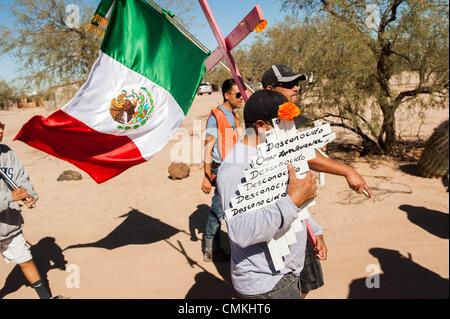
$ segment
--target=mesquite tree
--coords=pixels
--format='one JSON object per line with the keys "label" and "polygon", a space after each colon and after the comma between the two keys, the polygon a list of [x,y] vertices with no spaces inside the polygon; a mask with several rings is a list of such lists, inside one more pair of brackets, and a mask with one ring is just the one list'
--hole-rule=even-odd
{"label": "mesquite tree", "polygon": [[[316,105],[332,110],[321,114],[333,124],[350,130],[361,137],[365,150],[370,153],[392,154],[398,138],[396,131],[396,112],[400,106],[412,107],[413,106],[428,107],[443,103],[448,96],[449,59],[448,36],[448,1],[396,0],[353,1],[349,0],[281,0],[284,9],[289,10],[304,20],[307,16],[309,20],[301,25],[304,36],[299,36],[293,28],[282,31],[290,36],[290,40],[282,42],[286,46],[298,51],[297,58],[292,60],[297,65],[314,73],[315,83]],[[394,85],[400,76],[410,77],[409,86],[398,87]],[[278,53],[281,57],[285,48],[277,46]]]}

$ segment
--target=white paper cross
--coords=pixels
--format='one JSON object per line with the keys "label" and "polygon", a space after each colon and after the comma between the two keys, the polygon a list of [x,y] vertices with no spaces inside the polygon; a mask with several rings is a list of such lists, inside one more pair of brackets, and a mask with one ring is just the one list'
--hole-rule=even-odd
{"label": "white paper cross", "polygon": [[[228,222],[237,215],[250,212],[273,204],[287,195],[288,172],[287,165],[291,164],[295,167],[297,178],[303,178],[309,170],[308,161],[315,158],[315,150],[334,140],[336,136],[332,131],[329,124],[321,125],[305,131],[298,131],[293,121],[273,119],[274,129],[266,133],[266,142],[257,145],[257,155],[251,159],[251,167],[245,171],[245,181],[238,186],[238,195],[231,200],[231,208],[224,211]],[[287,232],[278,238],[274,238],[267,243],[274,267],[278,271],[284,268],[283,257],[291,254],[289,246],[297,242],[295,234],[304,230],[302,221],[310,217],[308,207],[316,205],[313,199],[299,208],[298,217],[291,225]]]}

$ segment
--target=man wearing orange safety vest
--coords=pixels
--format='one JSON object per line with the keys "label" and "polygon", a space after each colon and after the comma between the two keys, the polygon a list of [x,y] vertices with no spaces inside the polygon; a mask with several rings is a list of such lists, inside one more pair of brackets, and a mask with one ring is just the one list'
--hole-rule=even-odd
{"label": "man wearing orange safety vest", "polygon": [[[243,100],[234,79],[228,79],[223,82],[222,86],[223,104],[212,110],[207,122],[206,133],[204,159],[204,176],[201,188],[205,194],[210,194],[213,185],[215,187],[215,178],[220,165],[239,138],[238,134],[239,122],[234,111],[243,105]],[[229,260],[229,257],[220,246],[220,231],[221,221],[224,217],[224,212],[216,189],[212,198],[211,208],[208,215],[206,228],[204,234],[205,242],[204,261],[222,261]]]}

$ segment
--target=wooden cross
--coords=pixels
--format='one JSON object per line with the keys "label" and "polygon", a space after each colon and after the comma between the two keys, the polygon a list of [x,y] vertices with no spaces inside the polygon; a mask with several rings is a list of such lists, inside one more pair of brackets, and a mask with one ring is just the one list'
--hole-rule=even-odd
{"label": "wooden cross", "polygon": [[200,5],[205,15],[218,43],[218,47],[205,62],[207,70],[211,69],[222,60],[226,60],[234,79],[245,102],[248,100],[249,96],[245,88],[245,85],[239,70],[230,51],[235,47],[252,32],[257,28],[261,31],[267,23],[263,16],[261,8],[257,5],[234,29],[226,38],[224,38],[210,8],[207,0],[199,0]]}

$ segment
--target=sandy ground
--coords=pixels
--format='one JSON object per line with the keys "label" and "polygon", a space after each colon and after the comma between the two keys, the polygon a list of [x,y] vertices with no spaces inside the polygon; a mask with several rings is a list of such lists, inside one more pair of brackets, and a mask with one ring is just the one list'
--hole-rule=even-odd
{"label": "sandy ground", "polygon": [[[32,181],[41,198],[35,210],[24,210],[26,238],[35,245],[33,252],[42,272],[47,276],[54,294],[79,298],[232,298],[234,293],[229,282],[229,263],[206,263],[202,261],[201,240],[211,197],[200,192],[202,173],[200,164],[192,164],[190,178],[178,181],[169,180],[167,171],[171,151],[176,141],[172,141],[155,157],[147,163],[132,168],[109,182],[98,185],[83,172],[83,181],[57,182],[57,178],[63,170],[77,168],[11,139],[32,115],[47,113],[42,109],[0,113],[2,121],[6,123],[6,135],[3,141],[16,151],[32,177]],[[323,227],[330,257],[323,264],[326,283],[324,287],[310,294],[309,298],[412,298],[431,297],[448,298],[449,256],[449,200],[447,191],[441,180],[416,177],[397,164],[381,158],[376,160],[359,159],[352,163],[376,190],[378,201],[370,201],[350,193],[343,178],[327,175],[325,187],[319,190],[318,205],[310,210]],[[0,288],[5,284],[0,294],[6,298],[36,298],[34,291],[23,285],[23,279],[13,265],[0,262]],[[183,127],[192,131],[193,120],[205,117],[213,106],[221,101],[218,93],[197,98]],[[443,120],[448,117],[448,109],[428,112],[422,132],[426,137]],[[366,276],[381,274],[371,279],[371,283],[379,283],[379,288],[366,289]],[[404,120],[398,123],[408,128],[408,122]],[[66,270],[57,269],[65,264]]]}

